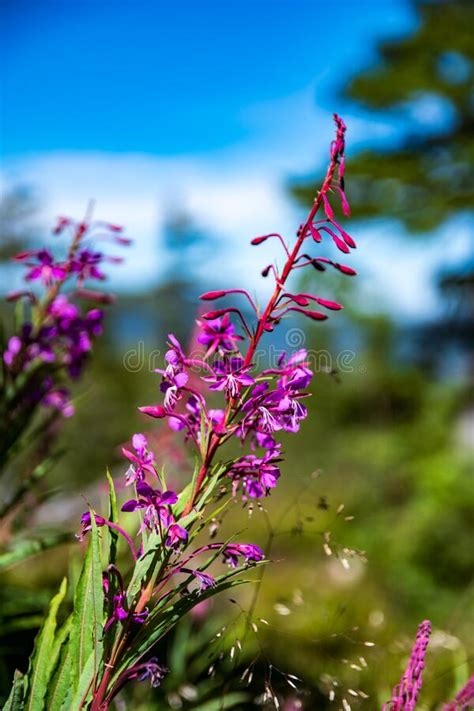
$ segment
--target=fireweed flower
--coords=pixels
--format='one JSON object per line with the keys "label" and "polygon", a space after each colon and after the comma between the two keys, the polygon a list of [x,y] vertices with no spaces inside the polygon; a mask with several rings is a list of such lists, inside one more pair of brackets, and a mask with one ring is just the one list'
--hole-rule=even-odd
{"label": "fireweed flower", "polygon": [[10,367],[14,364],[15,359],[20,352],[22,348],[22,341],[20,337],[16,336],[12,336],[8,341],[7,348],[4,352],[3,357],[6,366]]}
{"label": "fireweed flower", "polygon": [[139,613],[131,613],[127,608],[127,604],[126,593],[122,589],[112,597],[112,613],[106,622],[104,628],[105,633],[114,623],[122,623],[128,620],[136,624],[143,624],[147,618],[149,614],[148,610],[145,610]]}
{"label": "fireweed flower", "polygon": [[143,526],[158,533],[164,528],[167,529],[172,522],[172,517],[170,511],[170,506],[176,503],[178,498],[175,492],[171,491],[162,492],[153,488],[143,481],[139,481],[136,486],[138,498],[129,500],[123,504],[122,511],[129,512],[144,509]]}
{"label": "fireweed flower", "polygon": [[[45,249],[26,252],[17,255],[16,259],[24,262],[30,268],[25,276],[26,281],[31,281],[40,280],[45,286],[49,287],[56,281],[62,281],[66,275],[66,271],[63,265],[59,263],[55,263],[53,256],[49,251]],[[36,259],[36,262],[24,261],[29,258]]]}
{"label": "fireweed flower", "polygon": [[160,386],[160,390],[164,393],[164,405],[167,410],[172,410],[183,395],[184,389],[189,379],[189,375],[184,371],[182,372],[177,372],[174,374],[168,374],[163,380]]}
{"label": "fireweed flower", "polygon": [[[77,537],[81,542],[84,538],[84,536],[92,530],[91,515],[90,510],[82,514],[80,523],[81,525],[81,530]],[[95,522],[98,528],[106,525],[106,519],[101,516],[94,514]]]}
{"label": "fireweed flower", "polygon": [[204,572],[197,570],[192,571],[192,573],[197,580],[199,584],[199,591],[203,592],[216,586],[216,582],[214,577]]}
{"label": "fireweed flower", "polygon": [[425,658],[431,632],[431,622],[425,621],[419,625],[415,643],[412,650],[405,673],[403,675],[399,684],[393,689],[391,702],[383,706],[382,711],[414,711],[422,684],[422,675],[425,665]]}
{"label": "fireweed flower", "polygon": [[74,414],[75,410],[74,406],[70,403],[70,395],[68,390],[64,388],[59,388],[55,390],[49,390],[43,398],[42,403],[45,407],[50,407],[60,412],[64,417],[69,418]]}
{"label": "fireweed flower", "polygon": [[197,320],[200,331],[197,341],[207,347],[206,358],[217,352],[232,352],[238,350],[238,342],[243,340],[242,336],[236,334],[234,326],[230,320],[229,315],[225,314],[223,317],[208,321]]}
{"label": "fireweed flower", "polygon": [[254,379],[248,374],[251,368],[251,365],[245,366],[243,358],[239,356],[216,361],[213,365],[213,375],[204,377],[203,380],[211,383],[209,390],[224,390],[228,398],[233,398],[237,397],[240,391],[241,387],[247,387],[254,384]]}
{"label": "fireweed flower", "polygon": [[157,476],[154,465],[155,461],[154,453],[149,452],[147,438],[142,434],[138,433],[133,435],[132,440],[132,445],[136,453],[134,453],[125,448],[122,448],[122,453],[129,461],[131,465],[126,475],[126,484],[129,485],[137,481],[142,481],[146,473]]}
{"label": "fireweed flower", "polygon": [[83,283],[88,279],[103,280],[106,278],[105,273],[98,267],[104,260],[104,255],[99,252],[93,252],[88,249],[84,249],[79,252],[76,258],[72,262],[71,267],[72,271],[77,275],[79,285]]}
{"label": "fireweed flower", "polygon": [[169,341],[168,345],[171,346],[165,355],[165,360],[168,364],[166,371],[157,370],[157,372],[163,372],[167,375],[171,376],[178,372],[182,372],[183,368],[189,363],[184,353],[184,351],[178,339],[173,334],[169,334],[168,337]]}
{"label": "fireweed flower", "polygon": [[243,498],[261,498],[269,495],[271,490],[276,487],[277,482],[280,476],[280,471],[277,463],[281,461],[280,450],[279,445],[266,451],[263,457],[258,457],[252,454],[242,457],[235,462],[229,474],[232,480],[232,489],[235,497],[238,488],[241,484],[243,488]]}
{"label": "fireweed flower", "polygon": [[199,433],[201,416],[201,402],[192,394],[187,401],[184,412],[180,418],[171,416],[168,419],[168,424],[171,429],[177,432],[187,428],[186,438],[191,432],[195,433],[196,437],[199,437]]}
{"label": "fireweed flower", "polygon": [[246,564],[249,564],[262,561],[265,557],[263,552],[257,545],[251,544],[230,544],[223,550],[223,561],[233,568],[237,567],[239,563],[239,557],[243,558]]}
{"label": "fireweed flower", "polygon": [[167,533],[166,541],[166,545],[171,548],[175,549],[182,545],[186,543],[188,538],[188,532],[182,527],[179,524],[173,523],[169,526]]}
{"label": "fireweed flower", "polygon": [[148,662],[134,666],[126,673],[129,680],[135,679],[142,681],[149,680],[151,687],[155,688],[159,687],[168,670],[163,666],[158,663],[158,659],[156,657],[152,657]]}

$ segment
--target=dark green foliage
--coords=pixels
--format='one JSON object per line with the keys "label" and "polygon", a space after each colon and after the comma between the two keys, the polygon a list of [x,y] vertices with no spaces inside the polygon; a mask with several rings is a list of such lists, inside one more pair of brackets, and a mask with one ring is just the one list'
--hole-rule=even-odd
{"label": "dark green foliage", "polygon": [[[347,180],[347,190],[354,216],[362,218],[392,217],[402,222],[408,231],[415,233],[431,231],[451,217],[474,206],[474,103],[472,99],[474,86],[474,44],[471,39],[474,22],[474,4],[469,0],[422,0],[415,3],[418,15],[417,29],[407,37],[385,40],[378,44],[378,56],[369,69],[353,78],[345,89],[346,96],[372,112],[379,112],[381,118],[402,119],[404,137],[394,146],[382,149],[367,149],[350,158]],[[317,180],[293,186],[293,194],[305,204],[313,197]],[[418,109],[426,117],[417,124],[412,115]]]}

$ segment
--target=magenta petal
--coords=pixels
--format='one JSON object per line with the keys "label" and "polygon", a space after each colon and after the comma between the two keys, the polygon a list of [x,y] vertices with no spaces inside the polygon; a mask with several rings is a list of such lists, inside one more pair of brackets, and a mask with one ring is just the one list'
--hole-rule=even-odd
{"label": "magenta petal", "polygon": [[138,453],[138,451],[142,451],[149,446],[146,438],[143,434],[139,433],[137,433],[133,435],[132,440],[132,444],[134,448]]}
{"label": "magenta petal", "polygon": [[177,432],[182,430],[185,426],[184,422],[176,417],[171,416],[168,420],[168,425],[173,431]]}
{"label": "magenta petal", "polygon": [[41,275],[42,271],[41,267],[33,267],[27,274],[25,277],[26,280],[34,280],[38,279]]}
{"label": "magenta petal", "polygon": [[131,462],[135,464],[139,461],[135,454],[134,454],[125,448],[121,449],[123,455]]}
{"label": "magenta petal", "polygon": [[150,498],[155,494],[155,490],[149,485],[145,482],[141,481],[137,483],[137,491],[139,495],[144,497],[145,498]]}
{"label": "magenta petal", "polygon": [[162,494],[161,499],[162,503],[167,505],[171,505],[177,502],[178,501],[178,497],[176,493],[172,491],[167,491]]}
{"label": "magenta petal", "polygon": [[140,508],[143,508],[143,505],[138,502],[139,501],[133,500],[129,500],[122,505],[121,510],[125,512],[132,512]]}
{"label": "magenta petal", "polygon": [[189,377],[187,373],[183,372],[182,373],[178,373],[175,377],[175,382],[178,388],[181,388],[185,386],[189,379]]}

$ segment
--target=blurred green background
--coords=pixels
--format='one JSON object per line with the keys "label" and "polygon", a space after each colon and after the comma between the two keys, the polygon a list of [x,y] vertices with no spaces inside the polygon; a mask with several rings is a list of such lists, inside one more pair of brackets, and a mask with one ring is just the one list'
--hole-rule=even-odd
{"label": "blurred green background", "polygon": [[[284,440],[286,459],[278,491],[250,519],[236,507],[222,523],[226,531],[236,522],[269,551],[273,562],[258,586],[249,586],[238,601],[246,609],[254,604],[259,631],[244,631],[239,615],[235,635],[247,638],[242,652],[220,664],[228,688],[240,689],[238,678],[253,655],[258,655],[257,672],[245,701],[236,696],[236,708],[251,708],[271,664],[276,688],[287,700],[285,708],[328,709],[327,690],[336,682],[337,699],[347,698],[353,708],[378,708],[397,681],[418,623],[428,617],[435,627],[420,708],[435,709],[461,686],[474,666],[473,485],[474,256],[472,252],[473,168],[474,164],[473,7],[472,2],[418,2],[414,27],[394,38],[374,40],[372,61],[357,73],[347,70],[339,79],[337,100],[366,116],[402,122],[404,130],[399,139],[381,143],[367,135],[360,148],[348,150],[347,191],[352,207],[351,235],[369,234],[367,242],[361,240],[357,263],[360,276],[348,284],[327,275],[311,277],[311,289],[323,278],[323,289],[344,301],[345,312],[314,328],[292,321],[276,345],[277,349],[306,346],[317,360],[309,416],[298,435]],[[162,242],[165,267],[156,283],[124,292],[107,317],[107,328],[86,378],[77,389],[77,415],[63,425],[62,442],[66,452],[43,487],[53,491],[31,520],[26,509],[18,525],[72,530],[84,506],[80,493],[98,504],[106,465],[117,478],[125,469],[119,449],[136,430],[153,434],[157,454],[178,477],[186,477],[188,462],[175,459],[173,438],[141,420],[135,407],[157,399],[157,377],[150,369],[150,353],[155,368],[169,330],[186,340],[196,314],[196,296],[203,290],[228,284],[233,279],[231,259],[223,260],[227,273],[209,274],[194,268],[218,248],[215,235],[209,234],[184,211],[168,206]],[[15,566],[2,575],[2,625],[0,683],[7,687],[13,664],[23,662],[48,596],[78,552],[74,543]],[[193,696],[206,677],[208,640],[234,609],[226,599],[191,623],[195,631],[190,642],[186,624],[169,646],[176,663],[164,689],[173,708],[199,708]],[[39,208],[35,191],[11,183],[4,191],[2,213],[2,258],[38,237],[34,224]],[[400,256],[416,246],[418,256],[427,250],[437,308],[427,308],[425,286],[410,270],[401,286],[415,302],[409,319],[386,305],[382,286]],[[316,164],[312,175],[288,176],[284,189],[298,212],[310,204],[320,174]],[[378,289],[370,291],[363,261],[376,240],[381,246],[370,266],[378,271]],[[140,688],[131,708],[161,708],[156,693]],[[462,229],[470,249],[449,260],[451,235]],[[278,670],[301,677],[300,693],[290,687]],[[17,623],[16,600],[30,611]],[[371,698],[354,697],[350,690],[362,690]],[[393,238],[397,249],[382,247]],[[8,529],[1,536],[7,546]]]}

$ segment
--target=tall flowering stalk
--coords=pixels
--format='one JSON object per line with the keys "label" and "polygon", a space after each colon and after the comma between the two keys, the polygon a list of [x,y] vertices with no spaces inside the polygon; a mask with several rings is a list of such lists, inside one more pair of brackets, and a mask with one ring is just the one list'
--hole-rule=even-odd
{"label": "tall flowering stalk", "polygon": [[391,702],[383,706],[382,711],[415,711],[418,697],[422,684],[422,676],[425,665],[425,659],[431,633],[431,624],[427,619],[419,625],[415,642],[408,663],[406,670],[403,675],[399,684],[393,689]]}
{"label": "tall flowering stalk", "polygon": [[[76,222],[70,218],[61,217],[52,231],[56,236],[69,239],[66,256],[59,259],[47,248],[24,251],[13,259],[24,266],[27,288],[9,294],[7,300],[19,303],[16,332],[8,338],[2,353],[2,376],[0,394],[0,402],[2,409],[2,424],[0,457],[4,458],[29,424],[39,405],[69,418],[75,411],[70,399],[67,381],[77,379],[81,374],[95,338],[102,333],[103,310],[96,307],[114,300],[109,293],[88,289],[87,282],[106,279],[101,265],[107,261],[117,263],[121,258],[108,256],[96,249],[97,242],[102,241],[125,245],[131,242],[123,235],[121,226],[91,220],[88,216],[82,221]],[[97,305],[88,309],[81,309],[80,301],[93,302]]]}
{"label": "tall flowering stalk", "polygon": [[[139,432],[122,452],[129,465],[124,478],[131,492],[122,504],[123,522],[119,517],[113,481],[109,476],[110,498],[108,514],[89,509],[82,515],[80,539],[89,538],[81,577],[75,590],[73,615],[56,635],[56,643],[42,632],[37,639],[28,676],[17,678],[17,689],[29,708],[42,709],[87,709],[104,711],[127,682],[147,679],[156,687],[167,670],[155,655],[156,645],[188,611],[205,599],[245,581],[246,569],[264,564],[264,554],[257,545],[236,540],[237,535],[217,543],[212,525],[208,540],[202,538],[210,523],[235,498],[244,502],[268,496],[279,482],[282,456],[279,432],[297,433],[307,414],[305,403],[312,374],[305,349],[281,357],[267,368],[258,370],[253,361],[264,335],[272,332],[285,316],[296,314],[318,321],[327,319],[327,311],[342,309],[342,305],[310,293],[291,292],[286,284],[294,271],[307,268],[322,272],[331,267],[351,277],[356,271],[334,260],[312,254],[314,248],[328,235],[337,249],[347,255],[356,243],[336,221],[332,203],[339,198],[344,216],[350,215],[344,185],[345,124],[336,114],[336,136],[331,145],[328,171],[305,222],[298,228],[294,244],[289,246],[280,234],[273,233],[253,238],[253,246],[275,238],[285,256],[282,270],[271,264],[261,274],[273,277],[274,287],[266,306],[261,310],[247,291],[234,288],[204,293],[201,298],[205,303],[231,297],[244,298],[253,316],[250,322],[238,306],[231,304],[205,312],[200,318],[198,340],[206,352],[202,355],[187,354],[175,336],[170,335],[163,368],[158,369],[160,402],[138,408],[148,417],[165,420],[171,429],[182,434],[194,454],[196,466],[190,483],[178,493],[170,489],[145,436]],[[132,564],[127,574],[119,570],[117,555],[119,539],[125,542]],[[224,445],[237,439],[246,450],[238,458],[230,458]],[[65,592],[64,583],[44,625],[49,629],[55,625],[57,607]],[[231,569],[219,573],[219,560]],[[48,658],[46,669],[38,660]],[[41,668],[41,683],[34,686]],[[316,219],[321,207],[324,215]]]}
{"label": "tall flowering stalk", "polygon": [[14,331],[0,347],[0,474],[7,471],[6,464],[25,447],[38,439],[38,456],[32,457],[38,461],[33,470],[17,482],[9,469],[8,493],[6,502],[0,507],[0,520],[17,509],[22,499],[48,471],[52,444],[58,429],[55,423],[63,417],[71,417],[75,412],[70,396],[70,383],[80,377],[91,352],[95,339],[102,334],[104,312],[101,306],[114,300],[112,294],[88,288],[91,281],[104,282],[105,276],[102,266],[105,262],[119,263],[122,258],[108,256],[96,248],[101,242],[122,245],[131,243],[120,226],[93,220],[89,214],[80,223],[65,217],[60,218],[52,231],[65,245],[61,250],[64,256],[58,257],[47,248],[24,251],[13,259],[25,268],[25,288],[7,295],[7,299],[16,304],[16,322]]}
{"label": "tall flowering stalk", "polygon": [[[430,621],[426,620],[419,625],[416,637],[406,669],[398,685],[393,689],[391,701],[382,706],[382,711],[415,711],[423,682],[423,672],[425,668],[426,656],[432,629]],[[443,711],[467,711],[474,708],[474,675],[472,675],[453,701],[443,705]]]}

